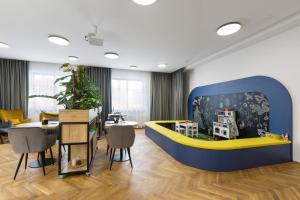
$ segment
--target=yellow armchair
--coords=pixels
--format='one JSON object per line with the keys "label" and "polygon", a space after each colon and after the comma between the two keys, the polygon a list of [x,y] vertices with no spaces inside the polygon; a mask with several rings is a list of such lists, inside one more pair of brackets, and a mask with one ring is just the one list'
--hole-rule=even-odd
{"label": "yellow armchair", "polygon": [[43,112],[41,112],[39,116],[39,120],[42,121],[46,119],[55,119],[55,121],[58,121],[59,114],[57,113]]}
{"label": "yellow armchair", "polygon": [[6,121],[11,121],[13,125],[18,125],[18,124],[31,122],[31,119],[25,119],[24,116],[23,110],[19,109],[15,109],[17,110],[0,110],[0,120],[3,121],[8,122]]}

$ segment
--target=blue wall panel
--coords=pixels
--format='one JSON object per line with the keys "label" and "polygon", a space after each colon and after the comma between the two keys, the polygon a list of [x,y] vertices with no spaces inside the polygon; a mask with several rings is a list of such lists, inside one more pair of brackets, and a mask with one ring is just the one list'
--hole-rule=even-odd
{"label": "blue wall panel", "polygon": [[188,103],[188,115],[189,119],[192,119],[193,109],[193,100],[198,96],[204,96],[226,94],[244,92],[260,92],[266,95],[269,100],[270,106],[270,111],[269,113],[270,117],[269,126],[270,132],[278,134],[287,133],[292,141],[292,100],[288,91],[280,82],[272,78],[264,76],[253,76],[255,77],[250,77],[231,81],[214,84],[195,88],[191,92],[189,96]]}

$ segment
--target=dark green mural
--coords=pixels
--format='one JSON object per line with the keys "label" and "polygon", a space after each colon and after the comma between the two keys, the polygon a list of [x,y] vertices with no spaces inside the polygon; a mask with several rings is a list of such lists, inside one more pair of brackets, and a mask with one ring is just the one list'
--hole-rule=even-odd
{"label": "dark green mural", "polygon": [[240,134],[239,138],[258,137],[257,129],[263,129],[268,132],[269,128],[269,102],[266,96],[259,92],[247,92],[243,93],[239,93],[219,95],[209,96],[200,96],[195,98],[193,104],[193,120],[199,123],[199,132],[207,134],[210,132],[212,135],[213,125],[213,121],[217,121],[216,112],[224,110],[224,108],[228,108],[230,110],[237,111],[237,122]]}

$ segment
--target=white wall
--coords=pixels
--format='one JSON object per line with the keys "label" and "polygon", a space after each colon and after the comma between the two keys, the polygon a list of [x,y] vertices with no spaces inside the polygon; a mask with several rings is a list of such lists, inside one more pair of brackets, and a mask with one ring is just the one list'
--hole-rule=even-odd
{"label": "white wall", "polygon": [[247,77],[258,75],[263,75],[271,77],[281,82],[289,91],[293,101],[293,127],[294,141],[293,148],[294,160],[300,162],[300,27],[296,27],[296,28],[280,34],[251,46],[235,52],[231,54],[214,60],[197,66],[186,73],[189,79],[188,86],[189,93],[195,87]]}

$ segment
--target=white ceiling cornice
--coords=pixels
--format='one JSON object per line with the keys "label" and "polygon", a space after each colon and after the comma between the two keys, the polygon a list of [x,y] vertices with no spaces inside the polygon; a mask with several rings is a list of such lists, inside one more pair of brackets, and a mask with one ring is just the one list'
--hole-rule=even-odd
{"label": "white ceiling cornice", "polygon": [[248,47],[266,39],[270,38],[279,34],[290,30],[296,27],[300,26],[300,12],[298,12],[280,21],[265,28],[264,29],[257,32],[247,38],[240,41],[221,50],[206,57],[202,59],[198,60],[195,57],[194,61],[191,61],[191,64],[187,65],[186,70],[191,69],[214,60],[232,53],[244,48]]}

